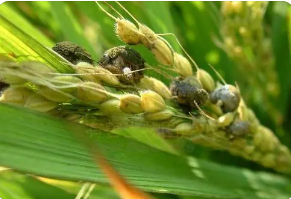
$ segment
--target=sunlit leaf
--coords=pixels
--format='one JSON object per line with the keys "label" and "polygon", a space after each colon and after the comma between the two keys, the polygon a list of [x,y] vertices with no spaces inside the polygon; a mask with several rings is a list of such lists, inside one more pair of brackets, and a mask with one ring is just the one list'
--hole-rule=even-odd
{"label": "sunlit leaf", "polygon": [[282,177],[260,172],[254,173],[248,170],[227,167],[203,161],[193,158],[186,159],[181,157],[164,152],[158,150],[129,139],[108,133],[90,129],[80,125],[69,123],[48,117],[42,114],[3,104],[0,104],[0,165],[13,168],[19,171],[33,173],[37,175],[46,176],[62,179],[71,180],[79,180],[106,183],[108,182],[102,173],[96,166],[86,148],[80,142],[75,135],[89,136],[92,141],[96,143],[99,149],[107,159],[129,182],[145,191],[156,192],[174,193],[185,195],[191,195],[224,198],[244,197],[251,198],[272,198],[273,194],[278,198],[282,199],[288,195],[288,190],[290,191],[290,181]]}

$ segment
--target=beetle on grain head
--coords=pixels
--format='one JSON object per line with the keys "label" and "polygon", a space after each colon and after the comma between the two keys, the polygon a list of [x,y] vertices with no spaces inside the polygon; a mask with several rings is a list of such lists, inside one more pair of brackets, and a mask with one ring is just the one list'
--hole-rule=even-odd
{"label": "beetle on grain head", "polygon": [[215,89],[215,90],[211,92],[210,97],[210,101],[220,107],[224,113],[232,112],[236,111],[238,107],[241,100],[239,89],[234,86],[231,85],[226,83],[224,79],[221,76],[213,67],[214,66],[209,65],[214,71],[224,84],[225,85],[219,86]]}
{"label": "beetle on grain head", "polygon": [[[104,53],[103,57],[99,60],[98,64],[106,70],[101,69],[96,67],[93,69],[89,66],[95,63],[90,54],[83,48],[78,45],[68,41],[64,41],[56,44],[52,49],[68,61],[77,67],[76,68],[77,72],[98,73],[102,73],[105,75],[109,75],[108,72],[114,74],[118,77],[121,82],[128,84],[135,83],[139,81],[141,77],[143,77],[144,61],[138,52],[128,47],[124,46],[115,47],[108,50]],[[110,78],[115,80],[113,81],[112,79],[111,84],[117,84],[117,83],[114,77]]]}
{"label": "beetle on grain head", "polygon": [[[175,52],[167,41],[159,36],[168,34],[155,34],[152,30],[135,19],[120,3],[116,2],[125,12],[129,14],[132,18],[138,25],[138,28],[131,22],[127,20],[116,10],[109,4],[107,3],[108,6],[118,14],[121,18],[117,18],[108,13],[98,2],[96,2],[102,11],[115,20],[116,24],[116,33],[119,38],[124,42],[131,45],[142,44],[150,50],[154,54],[156,58],[161,64],[175,67],[174,68],[174,71],[181,75],[182,78],[178,79],[173,79],[171,87],[172,95],[178,99],[178,103],[183,104],[187,104],[193,107],[196,107],[204,104],[208,100],[208,95],[206,91],[211,92],[214,88],[215,84],[211,76],[205,71],[199,68],[195,62],[188,54],[180,43],[176,36],[170,33],[169,35],[173,35],[185,53],[196,67],[197,73],[193,76],[192,67],[189,61],[183,56]],[[191,85],[191,80],[189,83],[187,79],[197,79],[198,81],[196,85]],[[185,81],[183,80],[185,77]]]}
{"label": "beetle on grain head", "polygon": [[178,78],[177,78],[173,81],[170,87],[172,94],[177,100],[178,104],[190,106],[194,108],[198,108],[197,105],[200,106],[204,105],[205,103],[208,99],[208,94],[202,87],[198,80],[193,76],[190,76],[184,79]]}
{"label": "beetle on grain head", "polygon": [[227,135],[231,141],[232,140],[238,138],[244,137],[249,133],[250,129],[250,123],[247,121],[236,120],[235,122],[234,120],[230,126],[226,127],[226,131]]}
{"label": "beetle on grain head", "polygon": [[[143,70],[145,67],[144,65],[145,61],[138,52],[128,47],[124,46],[117,46],[119,47],[114,47],[106,51],[98,62],[102,67],[108,70],[114,74],[125,74],[121,76],[120,77],[119,75],[120,79],[123,83],[130,84],[135,83],[140,81],[140,80],[143,76]],[[131,72],[134,71],[133,73]]]}
{"label": "beetle on grain head", "polygon": [[93,60],[91,55],[83,48],[80,46],[69,41],[61,41],[63,42],[56,43],[55,46],[52,47],[52,50],[56,52],[64,58],[71,63],[75,65],[80,62],[86,62],[92,64],[94,63],[94,60]]}
{"label": "beetle on grain head", "polygon": [[120,3],[116,2],[125,12],[127,12],[138,25],[138,27],[134,24],[128,20],[124,19],[125,18],[109,4],[107,5],[116,12],[121,18],[117,18],[108,13],[98,2],[96,2],[101,10],[107,14],[110,17],[115,20],[116,24],[115,25],[115,31],[117,35],[121,40],[127,44],[132,45],[142,44],[152,52],[158,62],[163,65],[169,66],[173,66],[176,72],[182,76],[185,77],[193,75],[192,67],[189,61],[183,56],[177,53],[175,53],[170,44],[166,40],[161,37],[148,27],[142,24],[133,17]]}

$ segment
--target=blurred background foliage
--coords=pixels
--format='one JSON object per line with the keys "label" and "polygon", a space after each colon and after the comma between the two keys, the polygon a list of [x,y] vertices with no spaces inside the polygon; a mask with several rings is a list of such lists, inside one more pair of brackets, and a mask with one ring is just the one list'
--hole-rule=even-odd
{"label": "blurred background foliage", "polygon": [[[223,77],[229,83],[233,84],[237,83],[246,102],[256,113],[262,124],[272,129],[286,146],[291,146],[291,77],[291,55],[290,51],[291,43],[291,8],[289,4],[284,2],[263,2],[255,5],[251,2],[234,4],[227,2],[123,2],[122,4],[131,12],[136,19],[150,27],[157,33],[174,33],[178,38],[183,46],[201,68],[205,69],[218,80],[214,72],[209,66],[210,63]],[[106,49],[123,44],[116,36],[114,32],[114,21],[101,11],[95,2],[35,2],[7,2],[0,5],[1,14],[42,44],[48,47],[52,47],[57,42],[68,40],[78,44],[87,49],[97,61]],[[26,198],[30,186],[38,186],[41,193],[51,193],[47,198],[70,198],[77,193],[81,186],[80,184],[53,183],[46,180],[38,181],[30,177],[7,171],[0,176],[0,191],[4,183],[21,198]],[[244,167],[254,170],[267,170],[256,164],[231,155],[225,152],[215,151],[194,145],[189,141],[182,139],[170,141],[185,154],[220,163]],[[97,184],[90,198],[118,198],[109,187]],[[158,64],[150,52],[142,46],[132,46],[139,51],[147,62],[153,65]],[[165,36],[177,52],[183,52],[173,37]],[[177,196],[169,196],[158,193],[157,198],[180,198]],[[125,16],[130,19],[130,17],[114,3],[109,2]],[[27,198],[46,198],[42,196],[31,195]],[[103,3],[110,13],[117,15]],[[12,178],[20,183],[11,183]],[[12,197],[2,195],[3,199]],[[5,189],[0,192],[5,193]]]}

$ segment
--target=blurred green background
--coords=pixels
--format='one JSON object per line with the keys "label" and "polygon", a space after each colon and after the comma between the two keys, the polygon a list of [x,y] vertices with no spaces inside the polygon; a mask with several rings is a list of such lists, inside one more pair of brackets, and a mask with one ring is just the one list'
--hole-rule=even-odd
{"label": "blurred green background", "polygon": [[[209,67],[210,63],[223,77],[229,83],[233,84],[238,83],[246,103],[255,111],[262,124],[272,129],[284,145],[291,146],[291,77],[290,51],[291,27],[291,8],[289,4],[284,2],[275,2],[263,3],[263,6],[257,8],[253,5],[243,5],[243,8],[236,7],[230,8],[224,2],[122,2],[123,6],[138,20],[152,29],[157,33],[174,33],[178,38],[183,46],[200,67],[208,71],[214,78],[216,73]],[[7,2],[0,5],[0,11],[2,15],[9,19],[21,29],[47,47],[51,47],[57,42],[68,40],[83,46],[97,61],[105,50],[118,45],[124,45],[117,37],[114,32],[114,21],[103,12],[99,8],[95,2]],[[203,159],[221,163],[249,168],[253,170],[267,170],[256,164],[231,155],[225,152],[215,151],[194,145],[184,140],[176,140],[176,144],[183,148],[185,153]],[[63,190],[77,190],[81,187],[69,188],[65,186],[61,189],[54,190],[54,186],[43,184],[29,177],[24,179],[21,175],[7,172],[0,180],[1,185],[11,183],[11,178],[20,180],[20,185],[15,185],[15,191],[21,195],[21,189],[27,189],[31,186],[39,186],[52,194],[49,198],[73,198],[67,195],[62,197]],[[108,186],[98,185],[94,190],[97,196],[92,198],[113,198],[117,197]],[[150,65],[156,65],[157,63],[151,53],[144,46],[133,46],[144,58]],[[177,52],[183,52],[173,37],[167,36],[166,38]],[[113,2],[109,2],[122,14],[129,19],[131,18]],[[180,198],[177,196],[169,196],[160,194],[158,198]],[[237,43],[232,46],[227,46],[230,38]],[[103,3],[102,4],[111,14],[118,16]],[[275,85],[270,93],[268,87],[270,83]],[[245,28],[249,33],[244,35],[241,27]],[[46,198],[35,195],[30,198]],[[232,12],[226,9],[237,9]],[[243,55],[238,49],[242,49]]]}

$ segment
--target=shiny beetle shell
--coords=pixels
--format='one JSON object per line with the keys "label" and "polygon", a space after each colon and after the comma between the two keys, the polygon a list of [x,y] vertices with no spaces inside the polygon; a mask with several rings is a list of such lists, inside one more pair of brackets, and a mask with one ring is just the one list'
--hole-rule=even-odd
{"label": "shiny beetle shell", "polygon": [[221,105],[221,108],[224,113],[236,111],[235,110],[238,108],[240,100],[240,95],[238,91],[234,86],[230,85],[224,85],[220,87],[219,87],[213,91],[210,95],[210,100],[211,102],[217,104],[215,103],[221,102],[220,107]]}
{"label": "shiny beetle shell", "polygon": [[139,80],[143,77],[143,73],[142,69],[146,66],[144,66],[145,60],[141,57],[139,53],[132,49],[126,46],[117,46],[119,47],[114,47],[106,51],[98,63],[100,64],[100,66],[108,70],[114,74],[121,74],[121,76],[118,76],[119,80],[124,83],[127,84],[131,84],[139,82]]}
{"label": "shiny beetle shell", "polygon": [[208,99],[208,93],[203,89],[201,85],[198,81],[195,76],[190,76],[183,80],[179,78],[174,80],[171,85],[170,88],[172,95],[177,99],[177,103],[181,105],[185,105],[197,108],[195,102],[194,104],[194,100],[199,106],[203,106]]}
{"label": "shiny beetle shell", "polygon": [[229,126],[226,129],[227,136],[232,140],[238,138],[244,137],[249,133],[250,129],[250,123],[248,121],[244,121],[238,120],[236,121],[235,121]]}
{"label": "shiny beetle shell", "polygon": [[94,62],[91,56],[85,49],[80,46],[69,41],[65,41],[57,43],[56,43],[54,47],[52,47],[52,49],[64,58],[71,63],[75,65],[80,62],[86,62],[92,64]]}

